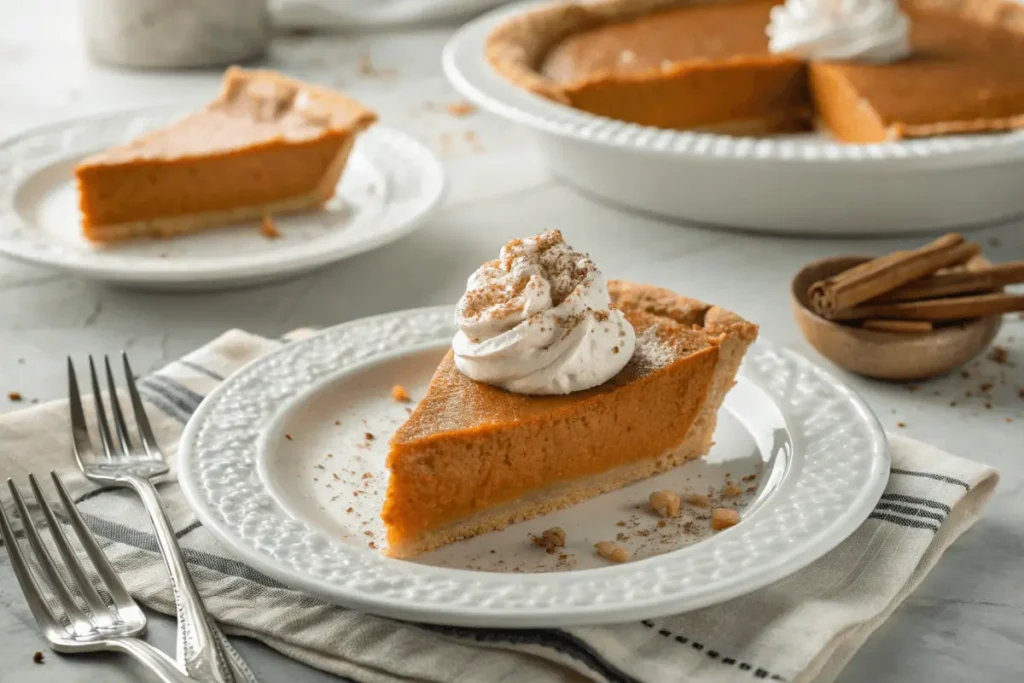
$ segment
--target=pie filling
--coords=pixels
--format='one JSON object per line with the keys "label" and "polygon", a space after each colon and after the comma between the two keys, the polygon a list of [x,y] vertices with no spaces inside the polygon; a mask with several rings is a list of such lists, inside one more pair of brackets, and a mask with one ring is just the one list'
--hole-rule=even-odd
{"label": "pie filling", "polygon": [[[125,167],[95,167],[79,171],[80,199],[85,218],[83,228],[89,238],[106,241],[141,236],[168,236],[251,219],[305,210],[321,206],[330,198],[351,150],[353,139],[349,136],[338,136],[331,144],[321,144],[304,155],[302,163],[295,163],[294,149],[261,150],[229,157],[204,159],[196,162],[167,163],[156,161]],[[225,201],[225,189],[219,180],[225,173],[248,173],[250,181],[234,192],[229,203]],[[168,194],[167,187],[177,187],[181,194]]]}
{"label": "pie filling", "polygon": [[691,429],[681,444],[658,455],[614,467],[608,470],[554,483],[550,485],[475,511],[429,528],[405,529],[397,524],[389,528],[388,541],[388,554],[394,557],[408,557],[468,538],[577,504],[595,496],[622,488],[637,481],[662,473],[705,454],[710,450],[715,421],[713,415],[710,420],[701,421]]}
{"label": "pie filling", "polygon": [[75,169],[85,237],[105,241],[145,236],[167,236],[275,213],[298,211],[320,206],[330,198],[344,169],[356,136],[375,121],[375,115],[343,95],[264,71],[246,71],[232,67],[225,75],[220,96],[206,107],[167,126],[83,160]]}
{"label": "pie filling", "polygon": [[715,2],[605,0],[591,5],[566,5],[539,10],[514,19],[495,30],[488,43],[488,57],[497,70],[523,87],[570,106],[613,119],[665,128],[758,133],[809,130],[817,119],[840,141],[859,143],[955,133],[1008,130],[1024,125],[1024,6],[1000,0],[906,0],[900,5],[910,20],[910,57],[889,63],[805,61],[799,57],[770,53],[765,32],[775,0],[742,0]]}
{"label": "pie filling", "polygon": [[[391,475],[383,514],[391,556],[408,556],[561,508],[660,472],[708,453],[718,410],[733,381],[743,355],[756,333],[755,327],[730,314],[655,288],[615,282],[609,284],[614,306],[623,311],[637,333],[636,349],[629,363],[611,380],[593,389],[559,396],[525,396],[469,380],[456,369],[451,352],[440,364],[424,399],[392,439],[388,463]],[[729,321],[705,325],[706,316]]]}

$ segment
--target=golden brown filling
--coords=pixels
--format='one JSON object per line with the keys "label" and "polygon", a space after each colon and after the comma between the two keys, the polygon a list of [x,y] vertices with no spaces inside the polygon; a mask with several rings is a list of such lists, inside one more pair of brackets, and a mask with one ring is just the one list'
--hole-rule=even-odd
{"label": "golden brown filling", "polygon": [[[834,70],[845,78],[852,88],[868,101],[884,123],[899,122],[911,124],[928,123],[937,120],[956,121],[1024,115],[1024,38],[1018,33],[983,25],[954,16],[908,10],[911,20],[912,56],[906,60],[881,66],[849,63],[812,66],[823,71]],[[941,112],[936,112],[936,104],[941,105]]]}
{"label": "golden brown filling", "polygon": [[[551,49],[537,67],[542,75],[560,85],[559,94],[565,104],[609,118],[666,128],[716,130],[754,134],[798,130],[809,126],[814,112],[840,139],[852,142],[873,142],[896,136],[932,135],[944,132],[1013,128],[1024,116],[1024,25],[1010,6],[978,0],[966,5],[938,0],[904,1],[903,8],[911,20],[911,58],[883,65],[852,62],[805,62],[795,57],[770,54],[766,32],[770,11],[778,0],[739,0],[681,6],[644,15],[634,20],[603,24],[569,35]],[[973,12],[970,17],[953,14],[952,10]]]}
{"label": "golden brown filling", "polygon": [[78,171],[81,209],[91,225],[117,224],[154,216],[172,216],[221,210],[227,207],[252,205],[277,201],[312,192],[346,141],[347,136],[331,133],[338,140],[333,144],[324,144],[324,140],[315,140],[289,146],[271,146],[194,161],[185,159],[172,164],[156,159],[139,161],[135,164],[85,167]]}
{"label": "golden brown filling", "polygon": [[[536,397],[511,393],[470,381],[453,367],[451,353],[445,358],[431,384],[432,403],[423,403],[393,439],[388,465],[391,471],[388,500],[382,514],[392,542],[438,527],[534,491],[658,455],[683,442],[708,392],[719,350],[708,342],[706,335],[674,321],[640,312],[627,313],[638,334],[637,353],[615,379],[594,389],[563,396]],[[687,371],[679,372],[678,364],[685,364]]]}
{"label": "golden brown filling", "polygon": [[682,7],[653,13],[632,21],[606,25],[570,36],[555,47],[547,56],[541,68],[542,73],[553,80],[564,83],[574,82],[598,73],[632,74],[661,69],[672,63],[705,60],[720,60],[735,57],[757,57],[774,58],[768,51],[768,40],[765,32],[771,7],[777,4],[776,0],[753,0],[749,2]]}

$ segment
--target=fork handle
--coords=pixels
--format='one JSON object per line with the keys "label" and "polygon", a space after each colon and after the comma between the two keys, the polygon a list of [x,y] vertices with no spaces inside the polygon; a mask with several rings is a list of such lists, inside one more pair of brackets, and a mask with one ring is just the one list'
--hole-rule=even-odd
{"label": "fork handle", "polygon": [[153,673],[160,683],[194,683],[194,679],[190,678],[180,671],[174,661],[164,653],[145,641],[135,638],[118,638],[105,641],[106,649],[110,651],[120,652],[133,657]]}
{"label": "fork handle", "polygon": [[119,480],[134,489],[141,499],[152,521],[159,547],[169,573],[177,612],[177,660],[188,675],[197,680],[210,683],[258,683],[256,678],[210,617],[186,564],[172,527],[155,486],[146,478],[128,475]]}

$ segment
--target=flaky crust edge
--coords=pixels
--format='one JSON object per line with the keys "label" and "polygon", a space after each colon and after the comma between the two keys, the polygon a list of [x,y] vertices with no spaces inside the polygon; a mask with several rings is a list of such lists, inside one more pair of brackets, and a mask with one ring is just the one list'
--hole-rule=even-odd
{"label": "flaky crust edge", "polygon": [[[485,49],[486,58],[499,74],[520,87],[565,105],[571,106],[567,87],[543,76],[538,69],[543,58],[558,42],[575,32],[617,21],[627,21],[658,10],[679,6],[744,1],[740,0],[606,0],[585,5],[574,2],[553,5],[513,16],[494,29],[488,37]],[[1024,41],[1024,5],[1006,0],[909,0],[907,4],[922,11],[934,11],[950,13],[981,24],[1018,33]],[[1017,116],[921,124],[894,124],[888,128],[889,139],[897,139],[1024,128],[1024,114]]]}
{"label": "flaky crust edge", "polygon": [[608,280],[608,290],[616,307],[627,309],[639,309],[656,316],[665,317],[684,325],[702,330],[711,337],[721,341],[728,338],[749,344],[756,339],[759,329],[757,325],[726,309],[684,296],[663,288],[621,280]]}
{"label": "flaky crust edge", "polygon": [[[574,2],[554,5],[516,15],[495,28],[488,37],[485,49],[485,56],[492,66],[508,80],[525,89],[566,105],[570,103],[565,89],[559,84],[543,76],[538,70],[541,61],[548,51],[564,38],[576,32],[616,21],[627,21],[661,9],[692,4],[698,4],[699,0],[605,0],[584,5]],[[721,2],[726,0],[710,0]]]}

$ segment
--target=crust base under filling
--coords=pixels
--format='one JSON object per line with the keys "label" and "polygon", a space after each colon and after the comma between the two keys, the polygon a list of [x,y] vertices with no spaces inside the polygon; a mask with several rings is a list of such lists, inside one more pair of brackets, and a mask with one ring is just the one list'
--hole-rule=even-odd
{"label": "crust base under filling", "polygon": [[83,227],[86,238],[98,242],[113,242],[147,237],[166,238],[198,231],[213,227],[256,220],[268,215],[272,216],[299,212],[321,207],[334,195],[334,190],[346,165],[355,141],[354,136],[342,144],[337,154],[326,170],[320,183],[313,192],[277,201],[208,212],[167,216],[144,220],[113,224],[97,225],[86,222]]}
{"label": "crust base under filling", "polygon": [[412,556],[438,548],[451,543],[491,531],[503,529],[509,525],[566,508],[598,495],[619,489],[632,483],[667,471],[685,462],[702,456],[711,448],[711,431],[696,432],[696,427],[680,447],[655,459],[632,463],[601,474],[562,484],[547,490],[539,491],[524,499],[484,511],[469,518],[423,534],[413,541],[397,547],[388,547],[387,552],[390,556],[400,558]]}
{"label": "crust base under filling", "polygon": [[719,359],[703,405],[682,442],[674,448],[655,457],[636,461],[609,471],[558,484],[551,488],[538,491],[522,499],[482,511],[467,518],[453,522],[442,527],[425,531],[399,545],[389,545],[386,550],[388,555],[399,558],[412,556],[438,548],[453,542],[488,532],[502,529],[512,524],[547,514],[666,471],[707,454],[711,448],[719,410],[729,389],[735,384],[735,377],[747,348],[753,341],[752,337],[735,336],[724,340],[719,349]]}

